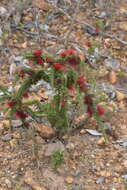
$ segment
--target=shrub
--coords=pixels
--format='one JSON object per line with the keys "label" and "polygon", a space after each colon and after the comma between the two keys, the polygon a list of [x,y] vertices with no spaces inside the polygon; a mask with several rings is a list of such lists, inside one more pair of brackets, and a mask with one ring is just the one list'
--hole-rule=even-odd
{"label": "shrub", "polygon": [[[16,75],[16,86],[18,82],[20,87],[16,90],[9,92],[7,88],[0,84],[0,89],[3,93],[3,95],[0,99],[1,104],[5,105],[3,112],[7,112],[6,117],[11,120],[17,117],[22,121],[24,127],[28,127],[28,118],[29,116],[34,119],[42,117],[46,117],[49,122],[50,122],[51,126],[62,133],[67,132],[71,125],[70,124],[74,118],[72,118],[73,108],[76,108],[79,113],[84,112],[88,113],[88,117],[94,117],[100,122],[102,117],[105,113],[104,108],[99,105],[100,95],[96,87],[96,81],[95,77],[89,67],[85,60],[81,60],[80,57],[76,51],[72,49],[68,49],[61,52],[58,57],[54,57],[46,54],[44,54],[42,50],[37,50],[30,54],[26,54],[25,58],[29,60],[31,67],[31,61],[36,66],[34,70],[32,67],[28,68],[22,68]],[[45,103],[43,103],[37,100],[26,100],[29,96],[31,86],[37,84],[40,79],[50,84],[55,93],[54,94],[53,98]],[[36,109],[33,109],[33,105],[35,105]]]}

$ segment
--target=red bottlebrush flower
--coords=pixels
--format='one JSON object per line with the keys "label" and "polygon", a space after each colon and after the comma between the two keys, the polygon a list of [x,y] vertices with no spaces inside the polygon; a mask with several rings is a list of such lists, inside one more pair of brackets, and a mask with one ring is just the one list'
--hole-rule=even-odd
{"label": "red bottlebrush flower", "polygon": [[28,92],[25,92],[23,95],[24,98],[28,98],[29,97]]}
{"label": "red bottlebrush flower", "polygon": [[60,53],[61,58],[62,57],[66,57],[67,55],[66,51],[64,51]]}
{"label": "red bottlebrush flower", "polygon": [[69,50],[65,50],[60,53],[61,58],[62,57],[66,57],[67,56],[76,54],[76,51],[73,49],[67,49]]}
{"label": "red bottlebrush flower", "polygon": [[81,85],[82,84],[85,82],[86,82],[86,78],[83,76],[82,76],[77,80],[77,84]]}
{"label": "red bottlebrush flower", "polygon": [[67,52],[68,55],[72,55],[76,54],[76,51],[73,49],[68,49]]}
{"label": "red bottlebrush flower", "polygon": [[87,109],[87,114],[91,117],[92,117],[93,111],[92,107],[90,106],[88,106]]}
{"label": "red bottlebrush flower", "polygon": [[36,50],[33,52],[33,56],[38,57],[39,55],[39,58],[42,54],[43,53],[42,50]]}
{"label": "red bottlebrush flower", "polygon": [[65,66],[60,63],[56,62],[52,64],[54,65],[52,66],[56,69],[54,70],[64,70],[65,68]]}
{"label": "red bottlebrush flower", "polygon": [[6,104],[8,107],[12,107],[16,105],[18,103],[15,101],[11,101]]}
{"label": "red bottlebrush flower", "polygon": [[73,67],[74,67],[80,64],[80,58],[76,56],[72,57],[68,57],[66,60],[67,63]]}
{"label": "red bottlebrush flower", "polygon": [[105,113],[105,112],[104,108],[98,105],[97,106],[97,113],[100,115],[104,115]]}
{"label": "red bottlebrush flower", "polygon": [[37,63],[41,65],[42,63],[43,65],[43,59],[39,56],[37,57],[36,58]]}
{"label": "red bottlebrush flower", "polygon": [[24,119],[29,116],[28,115],[28,114],[21,110],[17,110],[16,112],[16,116],[20,118]]}
{"label": "red bottlebrush flower", "polygon": [[92,97],[90,95],[86,95],[88,96],[85,96],[84,101],[85,104],[92,105],[93,103]]}

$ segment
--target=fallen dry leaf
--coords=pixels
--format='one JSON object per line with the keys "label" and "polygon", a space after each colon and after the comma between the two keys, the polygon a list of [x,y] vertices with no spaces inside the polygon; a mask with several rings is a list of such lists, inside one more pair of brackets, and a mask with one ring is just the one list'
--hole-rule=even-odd
{"label": "fallen dry leaf", "polygon": [[110,71],[112,72],[109,72],[109,79],[111,83],[111,84],[115,84],[117,81],[116,73],[114,71]]}
{"label": "fallen dry leaf", "polygon": [[105,145],[105,141],[104,137],[103,137],[99,138],[99,140],[97,142],[98,145]]}
{"label": "fallen dry leaf", "polygon": [[47,190],[43,187],[41,187],[33,180],[33,176],[31,171],[27,171],[24,178],[25,183],[29,185],[33,190]]}
{"label": "fallen dry leaf", "polygon": [[121,30],[127,31],[127,23],[125,22],[120,22],[119,27]]}
{"label": "fallen dry leaf", "polygon": [[68,176],[65,180],[66,183],[71,184],[73,183],[74,179],[70,176]]}
{"label": "fallen dry leaf", "polygon": [[33,6],[37,6],[36,7],[41,9],[45,11],[47,11],[52,8],[50,4],[43,0],[35,0],[32,2]]}
{"label": "fallen dry leaf", "polygon": [[104,170],[102,170],[101,172],[100,170],[100,175],[106,177],[110,177],[112,174],[112,172]]}
{"label": "fallen dry leaf", "polygon": [[49,138],[53,137],[55,134],[55,133],[54,129],[48,126],[46,126],[42,124],[36,124],[36,129],[40,134],[42,137]]}
{"label": "fallen dry leaf", "polygon": [[122,101],[125,97],[126,96],[122,93],[118,91],[116,91],[116,97],[117,101]]}

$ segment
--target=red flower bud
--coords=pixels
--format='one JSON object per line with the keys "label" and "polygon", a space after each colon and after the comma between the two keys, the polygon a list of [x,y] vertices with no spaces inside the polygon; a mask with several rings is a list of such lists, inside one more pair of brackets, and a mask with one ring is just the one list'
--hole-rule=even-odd
{"label": "red flower bud", "polygon": [[91,95],[87,95],[86,97],[85,95],[84,103],[90,105],[94,104],[93,103],[93,101]]}
{"label": "red flower bud", "polygon": [[76,51],[73,49],[68,49],[67,52],[68,55],[71,55],[76,54]]}
{"label": "red flower bud", "polygon": [[54,65],[52,66],[56,69],[54,70],[64,70],[65,68],[65,66],[60,63],[56,62],[52,64]]}
{"label": "red flower bud", "polygon": [[16,105],[18,103],[15,101],[11,101],[6,104],[8,107],[12,107]]}
{"label": "red flower bud", "polygon": [[92,107],[90,106],[88,106],[87,109],[87,114],[90,116],[88,117],[92,117],[93,111]]}
{"label": "red flower bud", "polygon": [[82,76],[77,80],[77,84],[81,85],[82,84],[85,82],[86,82],[86,78],[83,76]]}
{"label": "red flower bud", "polygon": [[36,58],[37,63],[41,65],[42,63],[43,65],[43,59],[39,56],[37,57]]}
{"label": "red flower bud", "polygon": [[25,92],[23,95],[24,98],[28,98],[29,97],[28,92]]}
{"label": "red flower bud", "polygon": [[33,56],[38,57],[39,55],[39,58],[42,54],[43,53],[42,50],[36,50],[33,52]]}
{"label": "red flower bud", "polygon": [[97,106],[97,113],[100,115],[104,115],[105,113],[105,112],[104,108],[98,105]]}
{"label": "red flower bud", "polygon": [[61,58],[62,57],[66,57],[67,55],[66,51],[64,51],[60,53]]}
{"label": "red flower bud", "polygon": [[17,110],[16,112],[16,116],[20,118],[24,119],[29,116],[28,115],[28,114],[21,110]]}
{"label": "red flower bud", "polygon": [[67,56],[76,54],[76,51],[73,49],[67,49],[69,50],[65,50],[60,53],[61,58],[62,57],[66,57]]}

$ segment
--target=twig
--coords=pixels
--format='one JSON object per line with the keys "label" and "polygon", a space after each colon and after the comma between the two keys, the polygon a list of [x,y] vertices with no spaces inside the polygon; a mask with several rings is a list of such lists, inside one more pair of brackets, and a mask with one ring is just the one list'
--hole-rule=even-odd
{"label": "twig", "polygon": [[127,42],[121,39],[120,39],[115,35],[113,35],[105,33],[104,36],[107,37],[116,39],[116,40],[125,45],[127,45]]}
{"label": "twig", "polygon": [[[95,27],[90,24],[86,22],[73,17],[72,17],[66,12],[62,9],[58,7],[52,3],[48,0],[46,1],[49,3],[56,9],[62,13],[70,20],[73,22],[74,22],[74,21],[86,26],[90,27],[92,30],[95,30]],[[127,45],[127,42],[118,38],[116,35],[113,35],[105,33],[103,35],[106,37],[113,38],[117,40],[119,42],[125,45]]]}
{"label": "twig", "polygon": [[[73,29],[74,25],[74,23],[75,23],[73,19],[72,18],[71,22],[68,32],[66,36],[66,40],[64,44],[65,44],[65,48],[68,47],[69,37]],[[76,9],[74,15],[78,14],[79,10],[80,2],[80,0],[79,1],[78,3],[77,1]]]}
{"label": "twig", "polygon": [[38,34],[38,41],[40,45],[41,42],[40,29],[39,24],[39,20],[40,12],[36,7],[35,12],[35,24],[36,30]]}

